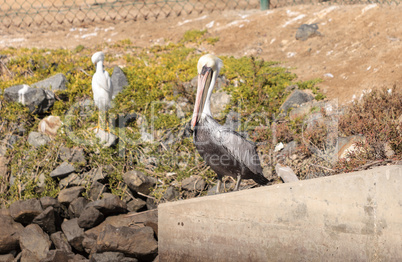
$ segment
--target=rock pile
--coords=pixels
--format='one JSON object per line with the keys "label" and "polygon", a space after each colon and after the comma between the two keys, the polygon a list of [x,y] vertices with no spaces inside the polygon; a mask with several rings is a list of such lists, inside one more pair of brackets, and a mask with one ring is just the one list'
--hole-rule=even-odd
{"label": "rock pile", "polygon": [[[0,261],[27,261],[31,262],[38,261],[105,261],[157,261],[158,246],[157,241],[158,230],[157,225],[157,210],[140,211],[146,209],[146,201],[140,198],[134,198],[128,201],[123,201],[118,197],[109,193],[104,193],[103,198],[92,201],[82,195],[85,190],[83,186],[74,186],[61,190],[57,198],[47,197],[14,202],[9,208],[0,210]],[[90,191],[90,195],[97,195],[99,189],[95,187]],[[137,181],[132,183],[136,187],[147,185]],[[136,180],[128,174],[129,179]]]}

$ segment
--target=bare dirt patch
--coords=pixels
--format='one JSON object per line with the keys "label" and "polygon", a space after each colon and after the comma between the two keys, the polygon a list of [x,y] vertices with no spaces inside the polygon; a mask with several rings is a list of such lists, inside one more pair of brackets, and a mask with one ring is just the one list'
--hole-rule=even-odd
{"label": "bare dirt patch", "polygon": [[[343,104],[361,96],[363,90],[370,90],[377,87],[402,88],[402,27],[400,21],[402,6],[394,7],[371,5],[354,5],[350,6],[297,6],[281,8],[265,11],[256,10],[215,12],[211,14],[195,14],[187,16],[147,21],[133,21],[113,23],[83,24],[78,27],[68,26],[50,29],[32,28],[26,30],[4,31],[0,40],[0,49],[8,46],[19,47],[58,48],[74,48],[79,45],[104,48],[104,43],[112,43],[119,40],[130,39],[139,48],[179,41],[186,31],[192,29],[207,29],[209,37],[219,37],[219,41],[213,46],[201,46],[202,51],[212,52],[218,55],[232,55],[238,57],[248,55],[253,55],[268,60],[281,61],[283,66],[289,67],[302,81],[321,77],[324,81],[319,85],[329,99],[338,99],[339,103]],[[305,41],[296,40],[295,36],[297,28],[304,23],[317,23],[321,34]]]}

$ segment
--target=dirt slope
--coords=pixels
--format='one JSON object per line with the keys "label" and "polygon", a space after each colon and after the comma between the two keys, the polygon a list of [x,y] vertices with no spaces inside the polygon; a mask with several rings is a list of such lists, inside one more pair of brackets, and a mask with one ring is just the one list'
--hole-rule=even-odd
{"label": "dirt slope", "polygon": [[[255,10],[214,12],[214,13],[147,21],[93,24],[87,24],[77,27],[67,26],[53,31],[32,28],[26,31],[20,29],[12,32],[3,32],[0,41],[0,48],[7,46],[22,47],[73,48],[78,45],[93,46],[125,39],[130,39],[139,47],[161,44],[180,40],[184,32],[191,29],[208,29],[209,36],[221,39],[213,46],[204,46],[202,51],[212,52],[218,55],[231,55],[235,56],[254,55],[269,60],[282,61],[284,66],[291,68],[303,80],[321,77],[324,81],[320,85],[329,99],[336,99],[343,104],[359,97],[363,91],[382,86],[402,88],[402,27],[400,20],[402,6],[394,7],[371,5],[355,5],[351,6],[296,6],[265,11]],[[320,35],[304,41],[295,39],[296,29],[304,23],[318,23]]]}

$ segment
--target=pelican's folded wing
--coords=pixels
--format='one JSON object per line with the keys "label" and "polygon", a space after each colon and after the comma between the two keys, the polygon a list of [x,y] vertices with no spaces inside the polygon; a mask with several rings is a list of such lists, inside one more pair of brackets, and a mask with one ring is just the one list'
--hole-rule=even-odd
{"label": "pelican's folded wing", "polygon": [[246,139],[236,132],[232,130],[228,129],[222,129],[216,132],[216,137],[217,141],[227,150],[228,154],[232,155],[236,160],[242,163],[251,170],[254,174],[262,174],[262,169],[259,157],[254,144]]}

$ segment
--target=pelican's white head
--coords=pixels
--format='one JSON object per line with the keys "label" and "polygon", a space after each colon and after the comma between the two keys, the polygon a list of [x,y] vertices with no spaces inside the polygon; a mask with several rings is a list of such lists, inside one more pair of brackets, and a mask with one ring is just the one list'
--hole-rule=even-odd
{"label": "pelican's white head", "polygon": [[102,51],[98,51],[100,52],[97,52],[93,54],[91,59],[92,63],[96,65],[97,63],[101,61],[103,62],[104,60],[104,53]]}
{"label": "pelican's white head", "polygon": [[223,66],[223,63],[221,59],[216,56],[212,54],[206,54],[200,58],[198,62],[197,67],[198,74],[201,74],[203,66],[208,67],[212,69],[218,76],[220,71]]}
{"label": "pelican's white head", "polygon": [[207,115],[212,116],[210,109],[210,100],[215,83],[218,75],[220,71],[223,66],[223,61],[216,56],[211,54],[208,54],[201,57],[198,62],[197,66],[198,74],[198,84],[193,116],[191,123],[191,127],[194,128],[197,123],[202,117],[203,115]]}

